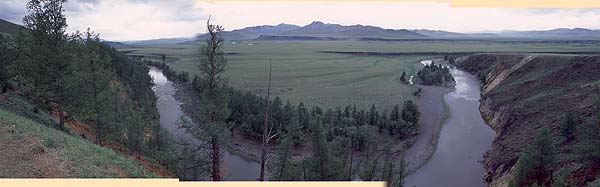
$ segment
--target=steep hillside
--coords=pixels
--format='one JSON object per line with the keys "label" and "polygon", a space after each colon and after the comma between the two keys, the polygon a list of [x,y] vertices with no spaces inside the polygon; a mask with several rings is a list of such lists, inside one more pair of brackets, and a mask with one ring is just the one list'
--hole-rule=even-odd
{"label": "steep hillside", "polygon": [[7,21],[2,19],[0,19],[0,33],[13,34],[17,33],[19,29],[23,28],[21,26]]}
{"label": "steep hillside", "polygon": [[[595,109],[593,105],[595,97],[600,93],[600,56],[565,56],[551,55],[543,56],[521,55],[478,54],[460,58],[455,63],[458,67],[478,76],[484,82],[480,110],[483,117],[496,132],[496,136],[491,149],[484,157],[485,179],[492,186],[506,186],[514,172],[514,167],[523,149],[531,142],[536,130],[545,127],[551,130],[554,142],[559,149],[559,165],[553,168],[555,172],[562,168],[568,169],[569,173],[567,179],[571,183],[580,186],[595,179],[598,174],[597,168],[584,164],[580,158],[582,154],[577,152],[575,146],[583,141],[586,134],[599,132],[591,132],[587,126],[598,122],[593,119]],[[560,126],[567,111],[573,111],[576,115],[579,123],[576,127],[574,139],[568,141],[560,135]]]}
{"label": "steep hillside", "polygon": [[20,116],[0,108],[0,151],[0,178],[25,178],[56,177],[60,178],[85,177],[157,177],[158,175],[147,169],[140,163],[133,159],[121,155],[110,149],[98,146],[83,138],[69,135],[65,133],[33,121],[25,117]]}

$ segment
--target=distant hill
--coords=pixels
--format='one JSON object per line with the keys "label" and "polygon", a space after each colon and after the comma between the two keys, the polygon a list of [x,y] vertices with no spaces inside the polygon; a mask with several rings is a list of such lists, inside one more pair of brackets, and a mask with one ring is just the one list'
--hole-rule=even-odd
{"label": "distant hill", "polygon": [[[230,31],[226,31],[221,34],[226,40],[236,40],[259,39],[264,40],[268,39],[281,40],[330,40],[347,39],[370,38],[406,39],[424,39],[430,37],[404,29],[397,30],[389,29],[384,29],[379,27],[358,25],[345,26],[337,24],[329,24],[317,21],[312,22],[312,23],[302,27],[288,24],[281,24],[273,26],[266,25],[251,27]],[[207,38],[207,34],[203,34],[196,38],[202,40]]]}
{"label": "distant hill", "polygon": [[347,40],[351,38],[345,38],[329,37],[309,36],[285,36],[267,35],[261,35],[255,40]]}
{"label": "distant hill", "polygon": [[121,43],[129,45],[137,46],[150,45],[161,45],[176,44],[185,42],[190,41],[195,39],[192,37],[179,37],[177,38],[164,38],[147,40],[129,41],[119,42]]}
{"label": "distant hill", "polygon": [[501,36],[491,33],[463,33],[451,32],[440,30],[436,30],[421,29],[417,30],[410,30],[417,33],[423,35],[435,38],[443,38],[447,39],[460,38],[492,38],[501,37]]}
{"label": "distant hill", "polygon": [[24,28],[21,26],[8,21],[1,19],[0,20],[0,33],[13,34],[15,34],[19,31],[17,30]]}
{"label": "distant hill", "polygon": [[499,35],[504,37],[523,38],[535,38],[546,39],[550,38],[557,39],[600,39],[600,30],[594,30],[582,28],[575,28],[571,29],[567,28],[558,28],[560,29],[547,30],[525,31],[503,31],[496,33]]}
{"label": "distant hill", "polygon": [[310,24],[296,29],[280,33],[279,35],[288,36],[306,36],[323,37],[356,38],[378,38],[401,39],[429,38],[430,37],[420,34],[404,29],[397,30],[389,29],[384,29],[379,27],[358,25],[344,26],[337,24],[327,24],[319,21],[315,21]]}
{"label": "distant hill", "polygon": [[121,42],[107,41],[103,41],[101,42],[109,46],[116,48],[131,48],[132,46],[126,44]]}
{"label": "distant hill", "polygon": [[[267,25],[248,27],[242,29],[238,29],[231,31],[226,31],[221,33],[224,38],[228,40],[238,40],[251,39],[255,39],[262,35],[277,35],[284,32],[300,28],[298,25],[282,24],[284,23],[273,26]],[[204,40],[209,36],[206,34],[201,34],[195,39],[200,40]]]}
{"label": "distant hill", "polygon": [[[441,30],[417,29],[412,30],[402,29],[388,29],[366,25],[351,25],[347,26],[336,24],[325,23],[318,21],[314,21],[309,24],[302,27],[288,24],[281,24],[273,26],[267,25],[248,27],[231,31],[226,31],[222,32],[222,36],[227,40],[250,40],[254,39],[263,40],[357,40],[380,41],[418,40],[439,39],[509,39],[514,38],[553,40],[600,40],[600,30],[594,30],[582,28],[576,28],[572,29],[562,28],[552,30],[536,31],[488,31],[477,33],[468,33],[452,32]],[[182,44],[188,44],[199,40],[203,40],[207,38],[207,34],[201,34],[195,40],[182,42]]]}

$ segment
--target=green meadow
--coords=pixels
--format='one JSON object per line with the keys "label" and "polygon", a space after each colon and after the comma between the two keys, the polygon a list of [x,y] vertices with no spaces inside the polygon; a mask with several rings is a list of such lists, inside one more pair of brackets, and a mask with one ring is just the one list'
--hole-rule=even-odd
{"label": "green meadow", "polygon": [[[305,104],[332,107],[340,106],[352,103],[364,108],[372,104],[388,109],[395,104],[399,104],[407,99],[415,99],[412,93],[416,90],[415,86],[400,84],[399,77],[404,70],[409,75],[415,72],[415,64],[423,59],[435,58],[432,56],[405,55],[401,56],[371,55],[354,55],[330,53],[324,53],[320,51],[367,52],[392,53],[401,52],[555,52],[593,51],[600,48],[599,43],[569,42],[501,41],[395,41],[391,42],[377,41],[257,41],[250,40],[238,42],[227,42],[224,49],[227,54],[229,84],[237,88],[259,94],[265,94],[268,76],[268,63],[272,62],[272,94],[294,102],[304,102]],[[201,43],[194,44],[145,46],[123,49],[138,54],[166,54],[168,64],[176,70],[189,72],[192,76],[198,74],[196,57]]]}

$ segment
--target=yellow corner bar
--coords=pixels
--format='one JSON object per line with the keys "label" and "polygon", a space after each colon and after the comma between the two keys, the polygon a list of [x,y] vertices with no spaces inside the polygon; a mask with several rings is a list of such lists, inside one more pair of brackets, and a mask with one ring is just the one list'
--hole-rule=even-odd
{"label": "yellow corner bar", "polygon": [[37,187],[41,186],[46,187],[109,187],[113,186],[132,187],[385,187],[385,182],[181,182],[177,179],[0,179],[1,186],[6,187]]}

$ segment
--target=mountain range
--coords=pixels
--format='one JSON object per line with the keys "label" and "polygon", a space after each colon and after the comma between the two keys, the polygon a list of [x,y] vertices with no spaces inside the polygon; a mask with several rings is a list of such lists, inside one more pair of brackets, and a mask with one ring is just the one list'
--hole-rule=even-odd
{"label": "mountain range", "polygon": [[[282,23],[277,25],[265,25],[249,27],[222,32],[222,36],[227,40],[233,41],[242,40],[372,40],[376,41],[397,40],[427,40],[450,39],[513,39],[517,40],[522,39],[557,40],[600,40],[600,30],[595,30],[583,28],[561,28],[549,30],[515,31],[511,30],[493,31],[489,31],[477,33],[463,33],[440,30],[416,29],[387,29],[379,27],[366,25],[343,25],[314,21],[306,26],[300,26]],[[207,38],[208,34],[199,34],[195,37],[163,38],[158,39],[134,41],[123,41],[119,42],[111,41],[104,41],[110,44],[114,44],[114,47],[151,45],[172,44],[190,43]],[[0,33],[9,34],[14,34],[22,26],[0,19]]]}
{"label": "mountain range", "polygon": [[[562,28],[550,30],[518,31],[512,31],[508,30],[502,31],[495,31],[475,33],[466,33],[452,32],[440,30],[416,29],[412,30],[402,29],[386,29],[378,27],[366,25],[351,25],[347,26],[336,24],[324,23],[319,21],[315,21],[305,26],[299,26],[287,24],[281,24],[272,26],[268,25],[250,27],[222,32],[223,37],[228,40],[248,40],[252,39],[267,40],[353,40],[357,39],[362,40],[378,40],[429,39],[498,39],[502,38],[507,39],[566,39],[589,40],[600,40],[600,30],[594,30],[582,28]],[[200,34],[197,39],[206,39],[207,34]]]}

